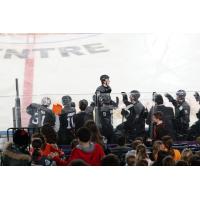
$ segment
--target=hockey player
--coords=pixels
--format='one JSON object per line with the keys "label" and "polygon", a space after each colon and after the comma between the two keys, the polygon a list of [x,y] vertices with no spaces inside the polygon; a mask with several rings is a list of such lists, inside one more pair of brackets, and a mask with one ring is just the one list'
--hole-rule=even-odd
{"label": "hockey player", "polygon": [[72,102],[72,98],[68,95],[62,97],[62,103],[64,107],[62,110],[60,116],[59,114],[59,119],[60,125],[58,133],[59,141],[58,143],[61,145],[69,145],[71,142],[75,137],[75,129],[74,116],[76,113],[75,106],[74,108],[74,103]]}
{"label": "hockey player", "polygon": [[155,105],[151,107],[150,112],[148,114],[146,122],[149,126],[149,132],[151,137],[153,136],[154,124],[152,118],[154,114],[154,113],[158,112],[162,112],[163,116],[163,121],[167,130],[168,130],[168,134],[169,134],[173,137],[175,136],[174,121],[174,113],[173,108],[169,107],[166,107],[164,104],[162,95],[158,94],[154,92],[153,95],[153,100],[155,103]]}
{"label": "hockey player", "polygon": [[95,94],[93,97],[93,99],[95,103],[95,121],[97,125],[101,131],[102,135],[106,137],[107,139],[107,143],[111,143],[112,142],[113,130],[113,109],[117,109],[119,103],[119,99],[120,98],[116,97],[116,102],[112,100],[110,95],[112,90],[110,86],[110,82],[109,77],[108,75],[103,75],[100,77],[101,85],[96,90]]}
{"label": "hockey player", "polygon": [[93,113],[94,107],[90,106],[88,106],[88,101],[84,99],[83,99],[79,101],[79,106],[80,112],[78,113],[74,116],[75,128],[76,132],[79,128],[83,127],[84,123],[88,120],[93,120]]}
{"label": "hockey player", "polygon": [[[200,136],[200,108],[199,110],[196,114],[196,115],[198,119],[190,128],[189,131],[189,135],[188,140],[194,140],[198,137]],[[194,96],[197,102],[200,104],[200,96],[198,92],[195,92]]]}
{"label": "hockey player", "polygon": [[33,103],[32,103],[27,107],[26,111],[30,116],[31,114],[31,118],[30,118],[28,127],[31,128],[39,128],[43,126],[44,124],[48,124],[52,126],[56,125],[55,124],[55,115],[49,107],[51,104],[51,99],[49,97],[45,97],[41,99],[41,104]]}
{"label": "hockey player", "polygon": [[123,101],[126,106],[126,108],[124,109],[122,109],[121,113],[123,118],[126,118],[126,121],[122,124],[124,125],[125,133],[128,137],[129,140],[132,140],[140,136],[140,137],[144,137],[145,135],[145,123],[146,113],[147,111],[143,105],[139,100],[140,96],[140,92],[136,90],[132,90],[129,97],[130,99],[130,101],[128,101],[128,98],[126,93],[122,92],[123,100]]}
{"label": "hockey player", "polygon": [[100,77],[101,85],[102,86],[100,86],[96,89],[96,93],[99,92],[102,94],[103,93],[105,93],[110,94],[112,90],[110,86],[110,82],[109,77],[108,75],[101,75]]}
{"label": "hockey player", "polygon": [[189,125],[190,119],[190,108],[189,104],[185,101],[186,93],[184,90],[178,90],[176,93],[176,101],[169,93],[165,94],[165,97],[167,97],[169,101],[170,102],[172,103],[175,109],[175,127],[177,136],[178,138],[181,134],[184,138],[182,139],[186,139],[187,138]]}

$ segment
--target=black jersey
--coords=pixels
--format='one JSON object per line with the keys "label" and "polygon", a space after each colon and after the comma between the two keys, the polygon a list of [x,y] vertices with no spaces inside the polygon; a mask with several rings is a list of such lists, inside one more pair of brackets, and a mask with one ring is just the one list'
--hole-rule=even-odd
{"label": "black jersey", "polygon": [[29,128],[37,128],[41,127],[45,124],[50,124],[48,125],[54,126],[55,124],[55,114],[48,108],[39,104],[33,103],[29,105],[26,110],[29,115],[31,115],[31,117],[29,121]]}

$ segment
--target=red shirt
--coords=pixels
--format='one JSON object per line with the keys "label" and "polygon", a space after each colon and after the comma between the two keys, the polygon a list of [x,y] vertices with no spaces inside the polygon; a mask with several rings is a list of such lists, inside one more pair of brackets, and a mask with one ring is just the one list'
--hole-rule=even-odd
{"label": "red shirt", "polygon": [[58,158],[60,157],[55,157],[54,160],[55,160],[57,165],[66,165],[70,164],[70,162],[77,159],[81,159],[87,163],[88,164],[92,166],[99,166],[101,165],[101,161],[105,154],[102,148],[99,144],[94,144],[93,143],[94,147],[92,151],[84,151],[81,149],[77,147],[73,149],[70,156],[68,160],[62,160]]}

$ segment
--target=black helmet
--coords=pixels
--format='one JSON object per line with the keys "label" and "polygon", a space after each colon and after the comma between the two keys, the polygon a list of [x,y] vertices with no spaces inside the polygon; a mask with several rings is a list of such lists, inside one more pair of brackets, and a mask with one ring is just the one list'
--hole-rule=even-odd
{"label": "black helmet", "polygon": [[131,97],[135,100],[137,101],[140,97],[140,92],[136,90],[132,90],[130,93],[130,97]]}
{"label": "black helmet", "polygon": [[176,92],[176,96],[180,98],[181,99],[185,99],[186,95],[186,94],[185,90],[179,90]]}
{"label": "black helmet", "polygon": [[67,105],[71,105],[72,98],[68,95],[64,96],[62,98],[62,103],[64,106]]}
{"label": "black helmet", "polygon": [[100,78],[101,81],[106,81],[104,80],[109,79],[109,76],[107,75],[101,75]]}

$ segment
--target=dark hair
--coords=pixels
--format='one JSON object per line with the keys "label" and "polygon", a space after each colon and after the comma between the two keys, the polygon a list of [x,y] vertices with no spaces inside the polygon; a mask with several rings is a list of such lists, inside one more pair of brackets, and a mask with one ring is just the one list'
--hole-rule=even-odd
{"label": "dark hair", "polygon": [[74,159],[76,160],[72,160],[69,164],[69,166],[88,166],[88,164],[84,161],[81,159]]}
{"label": "dark hair", "polygon": [[33,151],[32,155],[32,159],[33,163],[35,161],[37,161],[38,157],[41,156],[40,149],[41,149],[43,144],[41,139],[39,138],[33,138],[32,143]]}
{"label": "dark hair", "polygon": [[163,136],[162,139],[164,145],[167,150],[172,157],[174,157],[175,154],[173,148],[172,149],[173,141],[173,140],[171,136],[165,135],[167,136]]}
{"label": "dark hair", "polygon": [[188,162],[187,162],[183,160],[180,160],[176,162],[176,166],[188,166]]}
{"label": "dark hair", "polygon": [[93,120],[89,120],[85,122],[84,127],[88,128],[91,132],[91,142],[97,143],[101,145],[102,147],[103,145],[103,138],[96,124]]}
{"label": "dark hair", "polygon": [[156,119],[163,120],[163,113],[159,111],[155,112],[153,115]]}
{"label": "dark hair", "polygon": [[52,144],[56,144],[57,142],[57,135],[55,131],[52,126],[48,125],[50,124],[45,124],[41,129],[41,133],[45,136],[46,140],[47,143]]}
{"label": "dark hair", "polygon": [[173,156],[165,156],[167,157],[163,158],[162,162],[163,166],[175,166],[175,162],[172,157]]}
{"label": "dark hair", "polygon": [[14,144],[20,146],[20,147],[24,146],[22,147],[27,147],[30,143],[30,135],[26,131],[21,129],[17,129],[14,133],[13,136],[13,140]]}
{"label": "dark hair", "polygon": [[90,141],[91,133],[89,129],[85,127],[80,128],[77,132],[77,136],[81,142],[89,142]]}
{"label": "dark hair", "polygon": [[117,141],[117,144],[120,146],[124,146],[126,143],[126,137],[124,136],[120,136]]}
{"label": "dark hair", "polygon": [[88,101],[84,99],[82,100],[80,100],[79,103],[79,107],[81,111],[87,110],[86,109],[88,105]]}
{"label": "dark hair", "polygon": [[143,160],[139,160],[136,162],[136,166],[148,166],[148,163],[146,159],[141,159]]}
{"label": "dark hair", "polygon": [[103,158],[101,162],[101,165],[104,166],[120,166],[120,161],[118,157],[115,155],[113,154],[109,154],[104,157]]}
{"label": "dark hair", "polygon": [[37,138],[41,139],[42,143],[42,148],[41,146],[42,149],[45,148],[46,142],[44,137],[43,134],[39,133],[34,133],[32,136],[32,141],[36,138]]}
{"label": "dark hair", "polygon": [[159,105],[163,104],[163,99],[162,95],[158,94],[156,95],[155,96],[155,101],[157,105]]}
{"label": "dark hair", "polygon": [[168,152],[161,150],[158,152],[158,156],[156,162],[153,164],[157,166],[162,166],[162,160],[166,157],[170,155]]}

